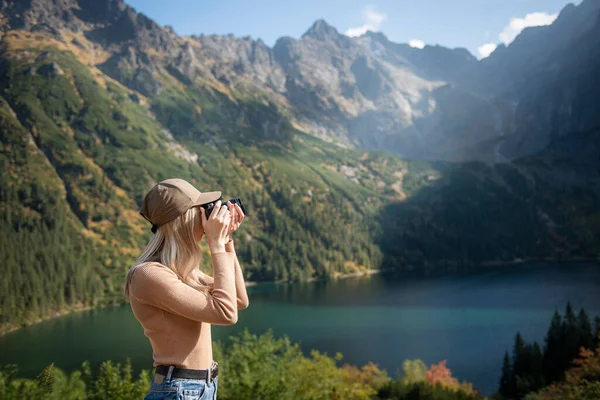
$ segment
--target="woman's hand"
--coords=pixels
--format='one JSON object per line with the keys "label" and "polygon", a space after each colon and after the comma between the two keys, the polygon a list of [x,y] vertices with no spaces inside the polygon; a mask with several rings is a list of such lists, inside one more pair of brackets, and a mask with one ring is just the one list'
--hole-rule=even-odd
{"label": "woman's hand", "polygon": [[217,201],[211,214],[207,220],[204,208],[200,207],[201,211],[202,227],[203,225],[204,232],[207,237],[208,245],[211,253],[221,252],[225,252],[225,245],[229,240],[229,228],[231,221],[231,214],[225,205],[221,206],[221,200]]}
{"label": "woman's hand", "polygon": [[244,219],[245,215],[241,208],[238,204],[232,204],[229,200],[227,203],[231,212],[231,223],[229,224],[228,239],[229,241],[229,236],[238,229],[241,224],[242,220]]}

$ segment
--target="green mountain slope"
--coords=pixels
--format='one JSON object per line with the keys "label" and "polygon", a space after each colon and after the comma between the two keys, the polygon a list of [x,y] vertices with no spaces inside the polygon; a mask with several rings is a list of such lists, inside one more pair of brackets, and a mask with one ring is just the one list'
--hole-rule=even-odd
{"label": "green mountain slope", "polygon": [[465,270],[478,268],[483,264],[495,264],[532,258],[543,259],[598,259],[600,252],[600,166],[598,162],[600,155],[600,130],[571,135],[558,141],[538,155],[521,159],[512,164],[488,165],[477,163],[447,165],[442,168],[443,185],[425,187],[406,201],[385,206],[381,214],[381,224],[384,234],[380,243],[385,255],[384,263],[394,265],[401,269],[417,269],[427,271]]}

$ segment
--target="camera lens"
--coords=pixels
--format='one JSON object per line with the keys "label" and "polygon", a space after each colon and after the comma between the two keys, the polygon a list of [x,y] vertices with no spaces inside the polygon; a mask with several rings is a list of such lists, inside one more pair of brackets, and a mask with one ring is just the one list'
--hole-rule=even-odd
{"label": "camera lens", "polygon": [[[202,206],[205,210],[205,214],[207,218],[208,218],[213,210],[216,203],[216,201],[214,202],[208,203]],[[233,198],[229,200],[232,204],[238,204],[246,216],[246,210],[240,198]],[[222,201],[222,206],[226,206],[229,209],[227,202],[223,202],[221,198],[220,200]]]}
{"label": "camera lens", "polygon": [[246,211],[244,206],[240,198],[234,198],[230,200],[229,201],[233,204],[238,204],[239,206],[242,210],[244,214],[245,215],[246,215]]}

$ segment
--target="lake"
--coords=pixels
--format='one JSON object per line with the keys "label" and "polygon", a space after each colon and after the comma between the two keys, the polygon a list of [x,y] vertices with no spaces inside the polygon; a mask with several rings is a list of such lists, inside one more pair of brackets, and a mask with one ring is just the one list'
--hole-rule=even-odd
{"label": "lake", "polygon": [[[520,330],[526,341],[535,340],[542,342],[555,308],[563,313],[566,303],[571,301],[576,310],[583,306],[592,318],[600,313],[600,266],[587,263],[532,263],[523,265],[499,268],[465,276],[391,278],[379,275],[335,281],[284,285],[259,285],[249,288],[250,307],[240,312],[236,326],[213,327],[213,339],[222,340],[247,328],[253,333],[262,333],[271,327],[276,335],[286,334],[294,341],[299,341],[305,353],[314,348],[331,355],[340,352],[344,355],[343,361],[358,365],[373,361],[394,377],[405,359],[421,359],[429,365],[445,359],[456,378],[472,383],[486,395],[497,389],[504,351],[511,350],[515,334]],[[135,369],[152,367],[151,348],[129,306],[124,305],[74,314],[50,320],[0,337],[0,364],[14,363],[19,365],[21,376],[34,377],[51,361],[64,370],[76,369],[86,359],[97,365],[103,360],[123,361],[129,356]]]}

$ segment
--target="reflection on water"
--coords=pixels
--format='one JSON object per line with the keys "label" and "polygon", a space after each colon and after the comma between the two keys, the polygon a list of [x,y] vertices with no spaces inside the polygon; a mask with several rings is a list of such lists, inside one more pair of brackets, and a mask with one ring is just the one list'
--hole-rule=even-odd
{"label": "reflection on water", "polygon": [[[344,362],[363,364],[370,360],[376,362],[393,377],[404,359],[420,358],[429,364],[446,359],[454,375],[460,379],[472,382],[486,394],[496,390],[504,351],[511,348],[515,333],[520,330],[526,340],[538,340],[541,344],[554,309],[564,310],[567,301],[571,301],[575,308],[585,307],[590,315],[600,315],[600,267],[589,264],[539,264],[505,268],[472,275],[429,278],[409,277],[392,279],[387,277],[355,278],[334,282],[318,282],[288,285],[260,285],[249,288],[251,306],[240,313],[238,325],[228,327],[213,326],[213,339],[224,340],[246,328],[256,334],[272,328],[276,335],[287,334],[293,341],[299,341],[305,351],[315,348],[332,355],[339,351],[344,354]],[[135,369],[150,368],[152,361],[151,348],[128,305],[80,313],[52,320],[0,337],[0,364],[17,363],[23,376],[33,377],[45,366],[52,362],[61,368],[69,370],[79,367],[83,360],[90,360],[95,365],[106,359],[122,361],[129,356]]]}

